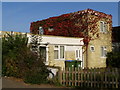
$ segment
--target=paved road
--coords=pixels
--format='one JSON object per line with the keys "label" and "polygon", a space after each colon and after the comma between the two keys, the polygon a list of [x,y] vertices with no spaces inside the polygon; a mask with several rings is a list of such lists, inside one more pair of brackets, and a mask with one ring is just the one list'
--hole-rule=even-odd
{"label": "paved road", "polygon": [[8,77],[10,78],[6,77],[3,77],[2,80],[2,88],[66,88],[64,87],[59,87],[52,85],[47,84],[35,85],[36,84],[33,85],[24,83],[22,80],[14,78]]}

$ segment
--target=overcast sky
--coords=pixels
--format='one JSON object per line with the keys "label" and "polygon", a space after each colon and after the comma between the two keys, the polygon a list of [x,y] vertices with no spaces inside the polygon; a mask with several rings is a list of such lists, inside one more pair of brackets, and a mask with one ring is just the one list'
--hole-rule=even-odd
{"label": "overcast sky", "polygon": [[32,22],[40,20],[50,18],[48,17],[58,16],[62,14],[64,14],[78,11],[83,10],[89,8],[98,11],[103,12],[107,14],[111,14],[113,17],[113,26],[118,26],[118,2],[2,2],[2,30],[4,31],[8,31],[25,32],[29,32],[30,24]]}

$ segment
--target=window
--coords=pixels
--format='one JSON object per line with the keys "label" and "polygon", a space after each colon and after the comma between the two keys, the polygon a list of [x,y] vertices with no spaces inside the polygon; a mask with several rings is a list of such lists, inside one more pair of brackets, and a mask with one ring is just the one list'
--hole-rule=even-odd
{"label": "window", "polygon": [[104,23],[105,27],[104,25],[105,29],[105,32],[109,31],[108,30],[108,25],[105,21],[105,25]]}
{"label": "window", "polygon": [[51,32],[54,30],[53,26],[52,26],[48,28],[48,31]]}
{"label": "window", "polygon": [[76,52],[76,58],[78,58],[79,54],[77,49]]}
{"label": "window", "polygon": [[101,21],[100,24],[100,31],[103,32],[104,30],[104,22]]}
{"label": "window", "polygon": [[59,59],[59,50],[58,46],[55,46],[54,51],[54,59]]}
{"label": "window", "polygon": [[81,56],[80,58],[80,49],[77,49],[75,53],[76,59],[76,60],[80,60]]}
{"label": "window", "polygon": [[64,58],[64,46],[60,46],[60,58]]}
{"label": "window", "polygon": [[54,59],[64,59],[64,55],[65,49],[64,51],[64,46],[55,46],[54,49]]}
{"label": "window", "polygon": [[44,34],[43,26],[42,28],[40,25],[39,30],[39,34],[42,35]]}
{"label": "window", "polygon": [[90,49],[92,52],[95,51],[95,50],[94,46],[90,46]]}
{"label": "window", "polygon": [[100,23],[100,32],[107,32],[108,28],[108,24],[106,22],[102,21]]}
{"label": "window", "polygon": [[13,35],[15,33],[12,31],[11,30],[10,35]]}
{"label": "window", "polygon": [[101,48],[101,57],[106,57],[107,51],[106,52],[106,48],[107,47],[103,46]]}

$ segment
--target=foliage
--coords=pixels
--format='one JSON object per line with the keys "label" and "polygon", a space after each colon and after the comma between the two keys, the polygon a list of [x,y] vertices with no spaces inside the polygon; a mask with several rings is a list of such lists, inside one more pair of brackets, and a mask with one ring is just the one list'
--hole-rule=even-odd
{"label": "foliage", "polygon": [[3,67],[2,66],[3,70],[3,75],[12,76],[21,77],[18,75],[20,75],[18,71],[20,70],[18,68],[20,63],[17,63],[21,61],[24,56],[20,55],[26,52],[27,50],[28,52],[28,48],[25,48],[27,44],[27,38],[23,37],[21,36],[23,35],[18,35],[14,36],[14,37],[8,34],[8,37],[3,37],[2,40],[2,49],[3,47],[2,51],[2,55],[3,59],[2,63]]}
{"label": "foliage", "polygon": [[[84,37],[84,42],[86,45],[94,38],[92,37],[97,38],[99,37],[98,29],[96,28],[98,27],[97,23],[101,18],[105,18],[106,20],[106,24],[107,22],[110,26],[112,22],[111,19],[111,15],[109,15],[99,12],[89,9],[86,10],[84,10],[72,13],[66,14],[64,14],[60,16],[55,17],[51,17],[47,19],[35,22],[32,22],[30,28],[30,32],[34,34],[38,34],[38,30],[39,26],[42,26],[44,30],[44,34],[47,35],[63,36],[72,37]],[[88,36],[88,29],[91,34],[91,36]],[[49,28],[50,28],[54,29],[52,31],[50,30],[49,32]],[[88,26],[89,24],[89,28]]]}
{"label": "foliage", "polygon": [[120,52],[109,52],[107,55],[106,63],[107,67],[113,67],[120,68],[120,64],[119,66],[120,60]]}
{"label": "foliage", "polygon": [[57,86],[62,86],[62,85],[59,81],[58,76],[55,77],[47,82],[49,83],[49,84]]}
{"label": "foliage", "polygon": [[24,82],[29,83],[35,84],[46,83],[47,81],[47,79],[45,78],[47,78],[49,74],[49,70],[47,69],[45,65],[42,61],[43,60],[37,60],[36,62],[32,63],[32,68],[26,72],[24,79]]}
{"label": "foliage", "polygon": [[3,44],[2,47],[3,48],[2,51],[3,52],[2,55],[3,59],[2,64],[2,75],[5,76],[11,76],[24,79],[25,82],[32,83],[42,83],[42,81],[45,81],[48,75],[48,71],[46,67],[40,58],[39,60],[37,54],[36,54],[29,50],[31,49],[28,47],[27,46],[27,41],[28,43],[26,36],[27,35],[11,35],[7,34],[10,36],[6,37],[3,37],[2,44]]}

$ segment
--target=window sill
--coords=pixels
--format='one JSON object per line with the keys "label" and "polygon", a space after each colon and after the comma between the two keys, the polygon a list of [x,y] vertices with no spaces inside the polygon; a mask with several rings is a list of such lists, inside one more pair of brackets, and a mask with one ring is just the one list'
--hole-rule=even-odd
{"label": "window sill", "polygon": [[106,34],[107,34],[107,32],[101,32],[99,33]]}
{"label": "window sill", "polygon": [[62,61],[66,59],[53,59],[56,60],[61,60]]}

